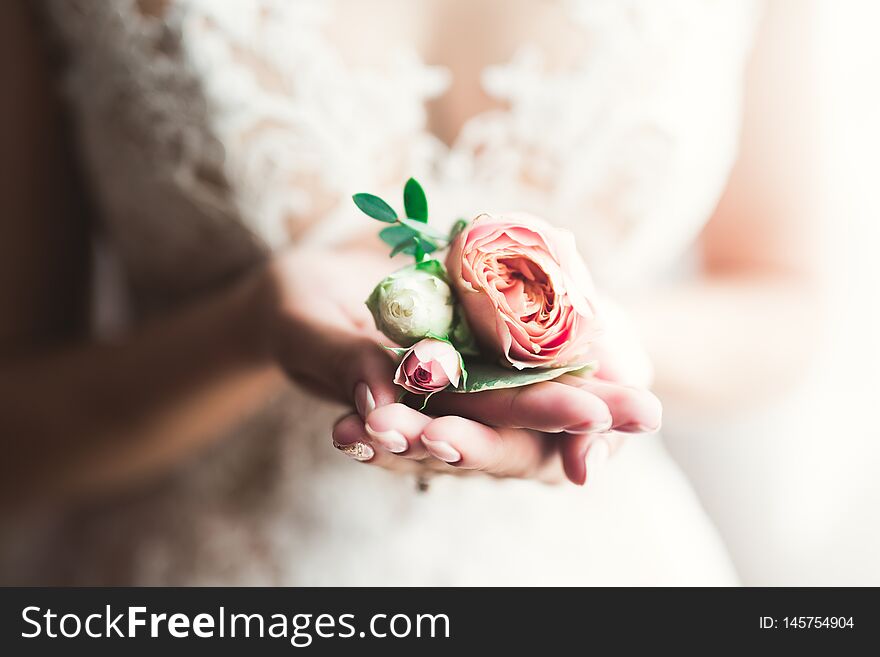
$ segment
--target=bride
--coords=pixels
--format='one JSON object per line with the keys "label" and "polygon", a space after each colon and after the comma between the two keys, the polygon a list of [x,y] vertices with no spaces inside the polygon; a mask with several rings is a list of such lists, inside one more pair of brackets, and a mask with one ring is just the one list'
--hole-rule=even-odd
{"label": "bride", "polygon": [[[696,497],[660,442],[660,395],[668,413],[737,407],[782,385],[810,346],[811,232],[796,189],[807,157],[798,119],[805,110],[785,61],[791,20],[750,2],[563,0],[280,1],[276,0],[47,0],[2,3],[0,22],[4,67],[0,269],[0,484],[4,513],[0,533],[0,582],[36,584],[589,584],[734,584],[732,565]],[[363,303],[372,284],[393,267],[350,202],[352,192],[393,193],[412,174],[428,189],[433,221],[506,208],[531,211],[573,231],[605,297],[609,330],[597,350],[601,377],[575,385],[558,382],[441,400],[423,413],[397,403],[389,368]],[[65,149],[68,124],[77,152]]]}

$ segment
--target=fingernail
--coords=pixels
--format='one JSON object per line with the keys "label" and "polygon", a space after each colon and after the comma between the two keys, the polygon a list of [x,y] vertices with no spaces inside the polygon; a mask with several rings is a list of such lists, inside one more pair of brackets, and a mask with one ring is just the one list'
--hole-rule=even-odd
{"label": "fingernail", "polygon": [[590,422],[586,422],[564,429],[568,433],[578,434],[593,433],[603,433],[609,431],[612,425],[612,419],[608,418],[607,420],[601,423]]}
{"label": "fingernail", "polygon": [[368,435],[392,453],[402,453],[408,449],[408,443],[405,437],[398,431],[391,429],[384,431],[378,431],[372,428],[369,424],[365,424],[365,430]]}
{"label": "fingernail", "polygon": [[375,454],[374,450],[371,445],[360,441],[344,445],[333,441],[334,447],[348,456],[358,461],[369,461]]}
{"label": "fingernail", "polygon": [[610,455],[610,447],[607,441],[602,439],[597,439],[588,449],[585,458],[586,480],[591,480],[595,478],[597,471],[601,471]]}
{"label": "fingernail", "polygon": [[637,423],[628,423],[615,428],[616,431],[628,433],[653,433],[659,431],[660,427],[659,425],[655,427],[649,427],[645,425]]}
{"label": "fingernail", "polygon": [[354,395],[356,408],[362,419],[365,419],[376,407],[374,398],[368,385],[363,382],[359,382],[356,386]]}
{"label": "fingernail", "polygon": [[461,460],[461,454],[451,445],[444,441],[436,441],[427,439],[425,436],[421,436],[421,440],[428,452],[433,456],[445,462],[452,464]]}

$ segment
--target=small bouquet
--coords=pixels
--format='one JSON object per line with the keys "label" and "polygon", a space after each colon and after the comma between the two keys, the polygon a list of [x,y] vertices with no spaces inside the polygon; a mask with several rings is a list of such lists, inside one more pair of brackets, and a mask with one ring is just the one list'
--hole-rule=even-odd
{"label": "small bouquet", "polygon": [[[387,347],[399,361],[394,381],[406,391],[427,398],[440,391],[464,393],[523,386],[553,379],[569,372],[588,376],[596,367],[587,361],[590,344],[599,335],[592,282],[571,234],[528,214],[480,215],[469,222],[459,218],[448,234],[429,226],[427,198],[420,184],[410,177],[405,186],[403,196],[405,216],[401,216],[381,198],[363,192],[352,197],[360,211],[386,225],[378,235],[391,249],[391,257],[400,253],[412,255],[415,261],[380,281],[366,301],[379,331],[399,346]],[[445,264],[435,256],[446,249]]]}

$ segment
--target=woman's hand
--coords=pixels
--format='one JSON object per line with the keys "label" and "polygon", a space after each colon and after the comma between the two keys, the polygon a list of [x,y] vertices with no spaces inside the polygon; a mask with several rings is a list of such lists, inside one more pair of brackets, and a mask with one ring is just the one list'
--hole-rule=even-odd
{"label": "woman's hand", "polygon": [[[334,445],[355,459],[399,471],[483,472],[495,476],[529,478],[552,482],[568,479],[581,485],[586,481],[588,469],[593,469],[619,445],[621,433],[657,430],[660,422],[661,406],[652,394],[639,385],[627,385],[600,378],[584,379],[572,376],[523,388],[463,395],[448,393],[433,396],[427,414],[395,402],[401,392],[392,382],[395,365],[381,344],[388,341],[376,331],[363,302],[372,287],[390,268],[387,259],[359,251],[345,254],[298,250],[281,256],[271,269],[278,299],[272,333],[273,348],[287,373],[313,390],[353,406],[358,411],[342,418],[333,429]],[[624,377],[620,363],[626,362],[629,346],[610,346],[610,342],[598,342],[595,356],[603,364],[599,376],[614,375],[616,381],[643,383],[631,370]]]}
{"label": "woman's hand", "polygon": [[381,344],[387,341],[374,327],[372,318],[364,303],[374,282],[386,275],[392,267],[387,258],[362,251],[332,251],[294,249],[279,255],[267,269],[268,279],[273,290],[269,326],[271,349],[287,374],[314,392],[356,407],[364,416],[375,407],[393,403],[399,394],[392,381],[395,369],[394,363]]}
{"label": "woman's hand", "polygon": [[530,478],[552,483],[567,479],[581,485],[619,445],[623,434],[657,430],[662,415],[659,401],[647,390],[601,380],[564,377],[558,380],[520,388],[462,395],[446,393],[435,396],[429,405],[431,416],[398,403],[382,406],[367,414],[365,421],[357,414],[346,415],[335,425],[333,432],[334,445],[359,460],[397,471],[420,473],[426,470],[462,474],[480,472],[500,477]]}

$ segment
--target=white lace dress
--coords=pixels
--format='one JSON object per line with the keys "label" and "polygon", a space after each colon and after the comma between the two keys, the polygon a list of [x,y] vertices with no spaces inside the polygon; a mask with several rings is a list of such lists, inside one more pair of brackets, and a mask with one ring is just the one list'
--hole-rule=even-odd
{"label": "white lace dress", "polygon": [[[353,191],[396,191],[409,174],[418,177],[429,191],[433,216],[451,218],[490,208],[531,210],[573,230],[598,280],[606,289],[641,284],[680,257],[716,204],[735,155],[742,70],[755,20],[754,7],[742,1],[544,1],[578,36],[579,46],[564,67],[551,65],[539,42],[526,41],[509,63],[483,72],[485,92],[504,106],[472,117],[451,146],[441,143],[426,128],[425,100],[443,93],[450,76],[402,49],[380,63],[350,61],[334,39],[334,25],[351,4],[316,0],[116,0],[46,0],[48,15],[70,57],[66,83],[90,177],[113,248],[124,266],[135,316],[183,302],[227,280],[288,241],[330,243],[348,222],[363,222],[348,201]],[[631,439],[600,479],[585,488],[477,478],[437,478],[427,494],[417,493],[411,479],[349,461],[332,448],[328,430],[341,410],[292,389],[253,419],[152,486],[66,516],[34,523],[6,542],[3,579],[24,582],[175,584],[722,584],[736,582],[727,557],[691,489],[656,437]]]}

